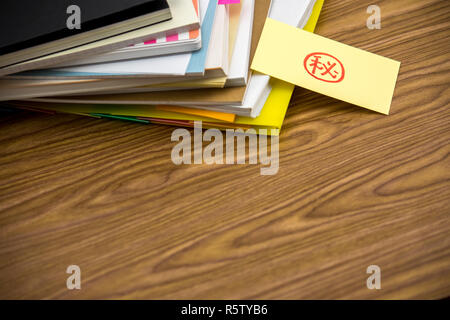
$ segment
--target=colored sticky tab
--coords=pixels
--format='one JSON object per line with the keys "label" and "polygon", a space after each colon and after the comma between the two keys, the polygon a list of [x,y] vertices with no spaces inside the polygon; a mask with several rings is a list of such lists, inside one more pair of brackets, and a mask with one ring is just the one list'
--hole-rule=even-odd
{"label": "colored sticky tab", "polygon": [[328,39],[268,18],[261,36],[258,47],[253,60],[252,69],[257,71],[313,91],[384,114],[389,114],[390,107],[400,66],[400,62],[390,59]]}
{"label": "colored sticky tab", "polygon": [[210,118],[227,122],[235,122],[236,114],[231,114],[206,110],[192,108],[179,106],[162,105],[160,106],[156,106],[157,111],[158,110],[172,112],[190,115],[202,116],[203,117]]}
{"label": "colored sticky tab", "polygon": [[228,4],[233,4],[240,3],[240,0],[219,0],[218,3],[219,5]]}

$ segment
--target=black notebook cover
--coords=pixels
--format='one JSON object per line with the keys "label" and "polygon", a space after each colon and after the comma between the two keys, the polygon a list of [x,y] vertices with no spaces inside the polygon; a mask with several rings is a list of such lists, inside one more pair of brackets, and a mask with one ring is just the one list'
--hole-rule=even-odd
{"label": "black notebook cover", "polygon": [[[166,0],[0,0],[0,55],[13,52],[78,34],[154,12],[169,8]],[[78,5],[81,10],[81,30],[75,29],[71,30],[67,28],[67,19],[72,15],[67,13],[67,8],[72,5]]]}

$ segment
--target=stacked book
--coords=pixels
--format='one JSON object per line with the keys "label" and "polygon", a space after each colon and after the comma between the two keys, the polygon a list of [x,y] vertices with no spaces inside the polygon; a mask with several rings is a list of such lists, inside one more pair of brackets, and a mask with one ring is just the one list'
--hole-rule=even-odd
{"label": "stacked book", "polygon": [[0,23],[0,100],[3,107],[24,109],[49,113],[68,113],[100,118],[111,118],[139,122],[192,127],[195,121],[202,121],[204,128],[280,129],[293,91],[293,85],[251,71],[250,66],[267,17],[313,32],[324,0],[95,0],[53,0],[27,1],[3,0]]}

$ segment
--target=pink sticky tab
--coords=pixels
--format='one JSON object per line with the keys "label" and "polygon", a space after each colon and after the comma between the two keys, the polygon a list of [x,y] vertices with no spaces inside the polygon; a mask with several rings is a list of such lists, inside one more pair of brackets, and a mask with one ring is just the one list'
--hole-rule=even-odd
{"label": "pink sticky tab", "polygon": [[174,35],[167,36],[166,39],[167,42],[178,41],[179,39],[179,38],[178,34],[174,34]]}
{"label": "pink sticky tab", "polygon": [[218,4],[220,5],[229,4],[233,4],[240,3],[240,0],[218,0]]}
{"label": "pink sticky tab", "polygon": [[146,45],[153,44],[155,44],[157,40],[156,39],[152,39],[143,43]]}

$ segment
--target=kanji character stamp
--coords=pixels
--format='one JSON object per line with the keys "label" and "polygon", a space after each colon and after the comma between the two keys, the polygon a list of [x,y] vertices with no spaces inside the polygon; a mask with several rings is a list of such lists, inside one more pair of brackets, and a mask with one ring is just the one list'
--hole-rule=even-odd
{"label": "kanji character stamp", "polygon": [[304,60],[304,67],[309,74],[316,79],[327,82],[331,83],[335,83],[340,82],[344,79],[345,75],[345,70],[343,65],[338,59],[331,55],[326,53],[315,52],[306,56]]}

